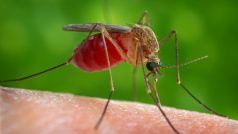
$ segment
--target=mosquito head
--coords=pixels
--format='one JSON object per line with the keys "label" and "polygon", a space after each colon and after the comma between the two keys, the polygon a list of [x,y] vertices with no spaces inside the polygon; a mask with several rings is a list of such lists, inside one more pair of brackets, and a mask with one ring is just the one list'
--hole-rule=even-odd
{"label": "mosquito head", "polygon": [[146,64],[147,69],[149,69],[147,70],[151,72],[149,73],[156,74],[159,72],[160,62],[159,58],[155,57],[154,58],[150,58]]}
{"label": "mosquito head", "polygon": [[160,62],[158,58],[157,57],[155,61],[154,59],[152,60],[150,59],[146,64],[146,66],[148,70],[149,71],[150,71],[147,75],[148,78],[151,74],[153,77],[154,81],[156,81],[157,83],[159,71],[160,66]]}
{"label": "mosquito head", "polygon": [[147,61],[146,66],[149,71],[153,71],[159,67],[159,63],[155,62],[148,62]]}

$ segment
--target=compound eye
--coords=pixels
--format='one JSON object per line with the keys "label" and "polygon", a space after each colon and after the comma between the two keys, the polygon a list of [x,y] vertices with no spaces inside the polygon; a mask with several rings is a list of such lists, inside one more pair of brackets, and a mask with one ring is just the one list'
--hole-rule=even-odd
{"label": "compound eye", "polygon": [[153,69],[159,66],[159,63],[153,62],[147,62],[146,66],[149,71],[153,71]]}

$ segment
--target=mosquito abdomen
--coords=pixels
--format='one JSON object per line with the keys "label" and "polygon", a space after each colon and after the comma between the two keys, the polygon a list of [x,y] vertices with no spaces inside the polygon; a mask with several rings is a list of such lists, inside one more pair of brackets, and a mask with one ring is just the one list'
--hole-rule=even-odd
{"label": "mosquito abdomen", "polygon": [[[103,42],[101,34],[95,34],[86,39],[87,40],[82,41],[80,45],[75,49],[72,60],[72,63],[84,71],[91,72],[101,71],[104,70],[108,69],[108,65],[106,57],[105,48],[103,44]],[[106,43],[108,51],[109,61],[110,59],[110,65],[113,67],[118,64],[125,60],[119,53],[117,50],[110,41],[106,38]],[[118,45],[122,48],[125,53],[127,53],[128,49],[127,45],[126,44],[126,39],[128,38],[129,34],[117,33],[110,33],[111,36]]]}

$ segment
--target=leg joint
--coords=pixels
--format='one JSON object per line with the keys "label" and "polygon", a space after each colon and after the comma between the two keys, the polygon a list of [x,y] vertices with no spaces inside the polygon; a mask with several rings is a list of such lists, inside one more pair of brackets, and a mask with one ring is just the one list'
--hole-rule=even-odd
{"label": "leg joint", "polygon": [[181,85],[181,81],[177,79],[176,82],[178,85]]}

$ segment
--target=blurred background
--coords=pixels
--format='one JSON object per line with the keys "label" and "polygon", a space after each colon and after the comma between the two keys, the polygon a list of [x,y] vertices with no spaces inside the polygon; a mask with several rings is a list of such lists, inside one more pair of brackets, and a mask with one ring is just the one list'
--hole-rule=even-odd
{"label": "blurred background", "polygon": [[[208,55],[208,59],[181,68],[181,78],[183,83],[199,98],[206,104],[217,111],[234,119],[238,119],[238,88],[237,90],[238,62],[237,51],[238,47],[237,40],[238,23],[237,8],[238,2],[226,0],[222,1],[205,1],[207,0],[196,1],[184,0],[180,1],[152,0],[115,0],[111,1],[95,0],[88,1],[82,0],[26,0],[22,1],[16,0],[1,0],[0,5],[0,14],[1,18],[0,23],[1,28],[0,33],[0,80],[16,78],[38,72],[53,66],[64,62],[71,56],[74,49],[87,35],[87,33],[66,32],[62,30],[63,25],[73,23],[93,23],[97,22],[124,25],[130,25],[136,23],[142,14],[144,10],[148,10],[153,30],[160,41],[165,36],[173,29],[177,29],[180,47],[180,61],[181,63],[195,58]],[[108,71],[93,73],[83,72],[71,65],[69,65],[37,77],[23,81],[11,83],[1,84],[4,86],[58,92],[72,93],[77,95],[107,98],[109,91],[109,82]],[[162,105],[184,109],[203,112],[208,112],[197,103],[180,88],[176,83],[176,73],[175,69],[167,69],[161,71],[161,75],[159,76],[158,87]],[[112,69],[115,91],[113,99],[131,101],[132,99],[132,73],[133,67],[125,62]],[[175,65],[175,53],[174,40],[169,40],[161,49],[159,55],[163,65]],[[145,103],[153,103],[146,92],[141,70],[140,68],[137,75],[137,101]]]}

